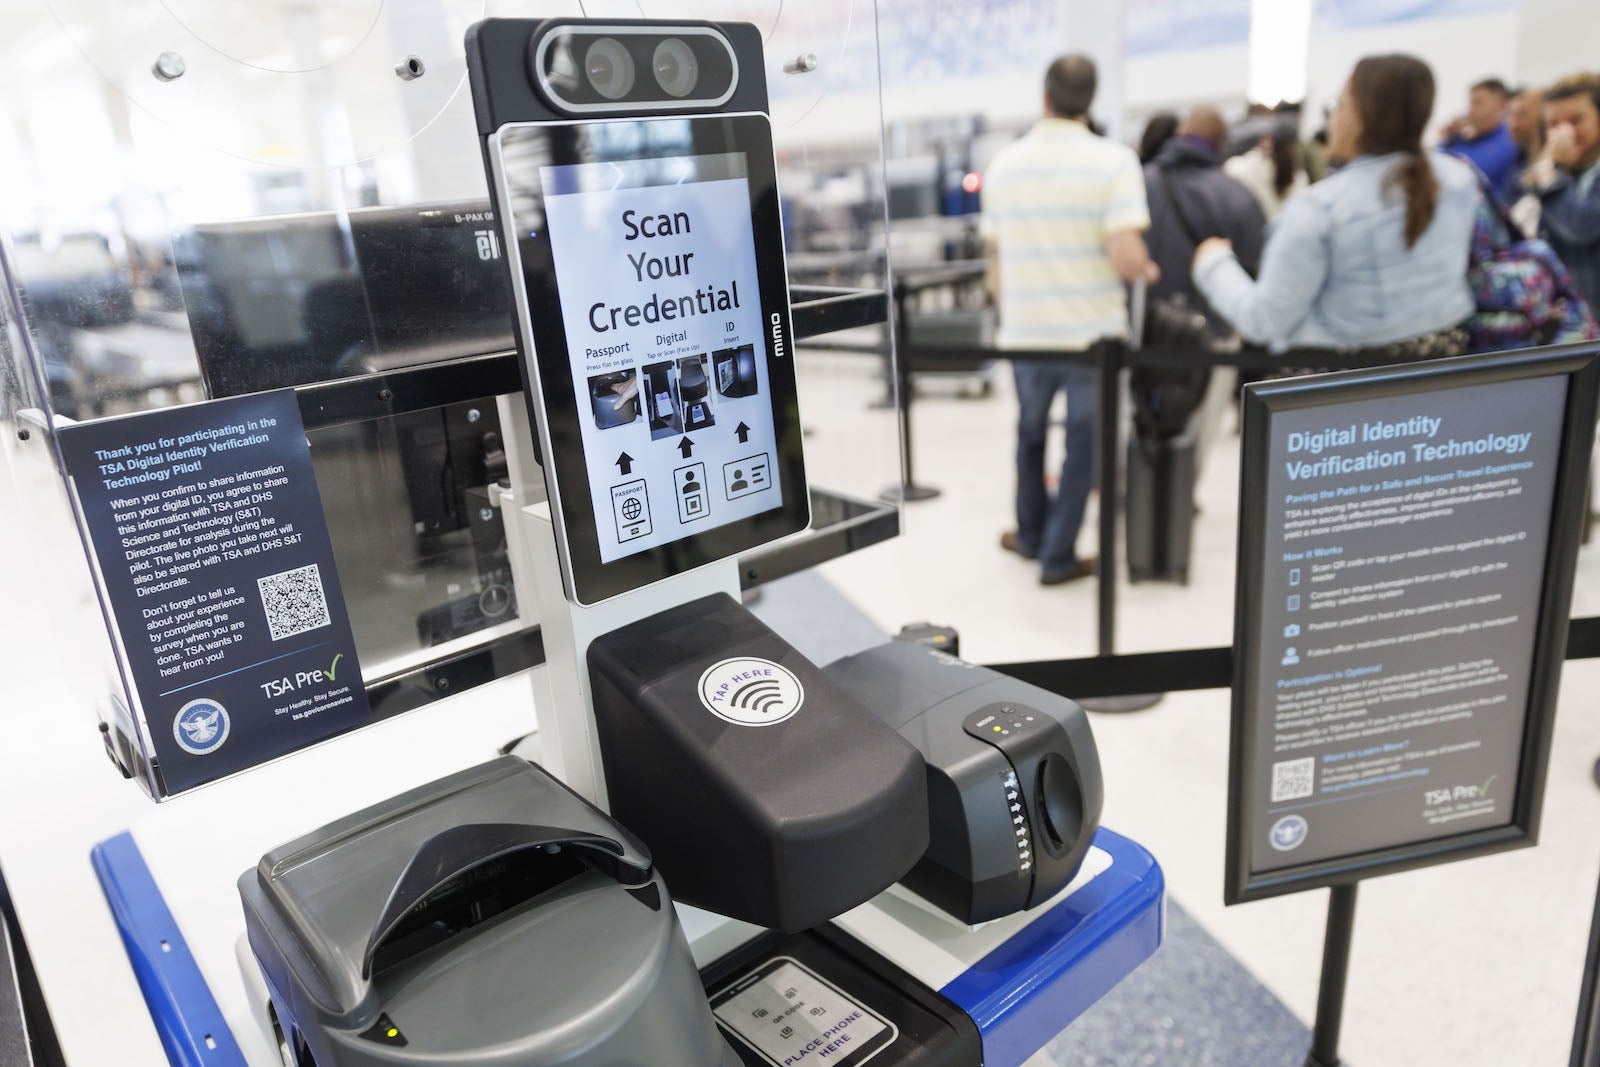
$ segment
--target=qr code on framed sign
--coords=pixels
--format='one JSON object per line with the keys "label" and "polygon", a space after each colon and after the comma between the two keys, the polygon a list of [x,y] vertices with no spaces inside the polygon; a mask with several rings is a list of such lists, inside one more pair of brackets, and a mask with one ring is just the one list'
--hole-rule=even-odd
{"label": "qr code on framed sign", "polygon": [[332,624],[318,565],[311,565],[259,578],[258,585],[272,640],[277,641]]}
{"label": "qr code on framed sign", "polygon": [[1271,802],[1279,802],[1305,798],[1314,794],[1314,756],[1296,760],[1274,763],[1272,769]]}

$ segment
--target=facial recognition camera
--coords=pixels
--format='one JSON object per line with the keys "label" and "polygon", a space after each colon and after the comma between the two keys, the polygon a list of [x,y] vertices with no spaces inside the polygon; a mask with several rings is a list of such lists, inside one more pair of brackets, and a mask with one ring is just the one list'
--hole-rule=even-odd
{"label": "facial recognition camera", "polygon": [[530,58],[530,69],[540,91],[555,108],[571,114],[613,114],[685,109],[712,110],[727,102],[733,93],[739,67],[732,43],[718,28],[700,25],[602,25],[597,27],[566,25],[539,35]]}
{"label": "facial recognition camera", "polygon": [[479,128],[512,283],[525,387],[546,481],[566,595],[574,604],[589,605],[803,530],[810,520],[797,402],[788,285],[760,35],[753,26],[684,21],[490,19],[473,26],[467,37],[468,64]]}

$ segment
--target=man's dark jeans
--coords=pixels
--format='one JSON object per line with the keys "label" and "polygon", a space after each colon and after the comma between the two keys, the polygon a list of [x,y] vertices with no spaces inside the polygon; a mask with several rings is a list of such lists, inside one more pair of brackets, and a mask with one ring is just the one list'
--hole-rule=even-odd
{"label": "man's dark jeans", "polygon": [[[1055,577],[1074,569],[1078,562],[1075,547],[1093,477],[1097,416],[1097,370],[1087,364],[1019,360],[1012,363],[1020,408],[1017,450],[1017,534],[1022,546],[1039,559],[1044,577]],[[1044,482],[1044,461],[1050,408],[1057,392],[1065,391],[1067,399],[1066,454],[1056,494],[1048,494]]]}

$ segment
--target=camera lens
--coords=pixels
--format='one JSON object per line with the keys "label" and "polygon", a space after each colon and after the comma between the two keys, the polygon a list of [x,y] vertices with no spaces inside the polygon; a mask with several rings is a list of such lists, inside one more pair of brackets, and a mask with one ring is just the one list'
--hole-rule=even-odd
{"label": "camera lens", "polygon": [[602,96],[611,100],[619,100],[632,89],[635,78],[635,65],[632,57],[625,47],[614,38],[606,37],[597,40],[589,47],[585,59],[585,69],[590,85]]}
{"label": "camera lens", "polygon": [[695,88],[699,75],[699,62],[690,46],[679,38],[668,38],[661,41],[654,50],[652,63],[657,82],[665,92],[674,97],[685,97]]}

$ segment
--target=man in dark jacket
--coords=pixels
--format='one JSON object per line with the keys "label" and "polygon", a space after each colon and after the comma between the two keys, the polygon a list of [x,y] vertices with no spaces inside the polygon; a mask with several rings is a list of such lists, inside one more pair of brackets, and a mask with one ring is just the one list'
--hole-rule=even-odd
{"label": "man in dark jacket", "polygon": [[1175,137],[1168,141],[1152,162],[1144,168],[1151,224],[1146,236],[1149,253],[1160,268],[1160,280],[1149,289],[1150,300],[1181,293],[1201,312],[1209,310],[1191,282],[1190,266],[1197,243],[1211,236],[1231,240],[1238,259],[1252,275],[1256,272],[1262,255],[1265,221],[1257,201],[1244,186],[1222,172],[1220,152],[1228,134],[1225,123],[1214,108],[1200,106],[1192,111]]}
{"label": "man in dark jacket", "polygon": [[[1152,285],[1147,296],[1151,303],[1180,301],[1207,318],[1198,324],[1181,312],[1147,317],[1146,346],[1204,350],[1207,334],[1222,338],[1232,331],[1214,314],[1192,284],[1191,263],[1197,243],[1215,236],[1231,241],[1238,259],[1253,276],[1259,267],[1264,241],[1265,220],[1256,197],[1246,187],[1223,172],[1220,153],[1227,136],[1227,128],[1215,108],[1199,107],[1192,111],[1180,129],[1144,169],[1151,224],[1146,236],[1150,255],[1160,269],[1159,281]],[[1135,427],[1142,441],[1176,437],[1192,424],[1201,440],[1197,456],[1202,452],[1209,424],[1194,425],[1194,413],[1202,404],[1212,376],[1203,364],[1204,351],[1194,351],[1195,367],[1136,367],[1131,379]]]}
{"label": "man in dark jacket", "polygon": [[[1176,134],[1143,170],[1151,224],[1146,236],[1148,251],[1161,272],[1147,294],[1157,314],[1147,315],[1146,345],[1184,352],[1194,358],[1191,366],[1137,366],[1129,377],[1138,447],[1130,449],[1127,472],[1128,564],[1132,577],[1187,579],[1194,482],[1212,421],[1194,414],[1202,408],[1212,376],[1207,364],[1209,336],[1223,336],[1231,330],[1213,315],[1197,325],[1189,308],[1203,313],[1210,310],[1192,285],[1191,266],[1197,244],[1211,237],[1231,240],[1235,254],[1253,275],[1258,269],[1264,241],[1265,220],[1255,195],[1221,169],[1221,150],[1228,132],[1217,110],[1201,106],[1191,112]],[[1164,308],[1181,297],[1187,308]]]}

